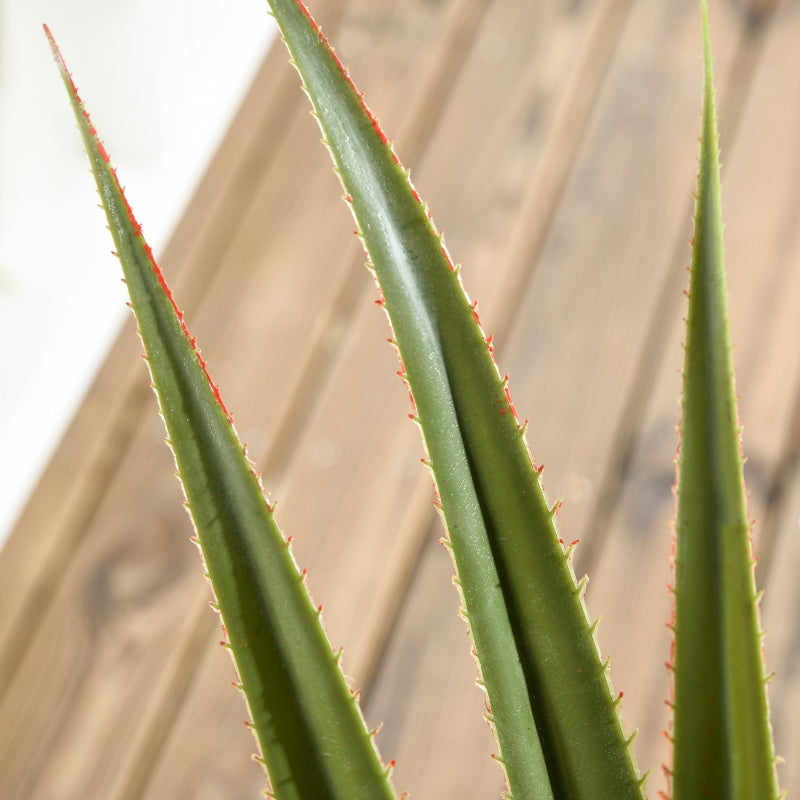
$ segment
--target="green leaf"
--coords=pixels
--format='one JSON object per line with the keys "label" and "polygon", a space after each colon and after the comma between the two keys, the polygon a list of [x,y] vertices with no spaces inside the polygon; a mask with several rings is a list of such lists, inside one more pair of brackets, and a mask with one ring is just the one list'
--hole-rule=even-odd
{"label": "green leaf", "polygon": [[742,460],[728,322],[723,251],[718,145],[707,6],[702,2],[705,78],[701,146],[686,337],[676,524],[674,655],[674,708],[672,785],[674,800],[693,800],[698,797],[767,798],[778,796],[772,740],[767,707],[752,557],[743,481]]}
{"label": "green leaf", "polygon": [[258,478],[245,455],[228,414],[134,218],[108,159],[49,31],[45,28],[76,116],[122,266],[158,400],[201,549],[275,795],[279,800],[386,799],[395,795],[356,703],[331,649],[300,573],[268,507]]}
{"label": "green leaf", "polygon": [[640,798],[641,788],[617,714],[615,702],[583,603],[583,587],[577,585],[515,415],[504,379],[500,377],[474,312],[428,213],[372,114],[303,4],[297,0],[269,0],[312,103],[376,275],[412,395],[439,494],[470,629],[473,636],[510,791],[515,798]]}

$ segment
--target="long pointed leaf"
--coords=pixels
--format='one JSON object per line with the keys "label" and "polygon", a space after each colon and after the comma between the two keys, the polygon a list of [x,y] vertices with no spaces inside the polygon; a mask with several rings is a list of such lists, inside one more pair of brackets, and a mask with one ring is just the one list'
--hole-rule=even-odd
{"label": "long pointed leaf", "polygon": [[600,659],[583,600],[557,532],[508,395],[474,313],[428,213],[376,121],[300,0],[269,0],[312,103],[377,277],[424,436],[449,535],[453,556],[511,792],[516,798],[640,798],[640,783],[622,732],[604,666]]}
{"label": "long pointed leaf", "polygon": [[79,125],[122,266],[153,381],[200,546],[251,713],[275,796],[281,800],[353,799],[384,800],[395,796],[353,695],[347,685],[297,567],[267,505],[260,483],[237,438],[233,425],[136,222],[55,43],[46,29]]}
{"label": "long pointed leaf", "polygon": [[675,800],[693,800],[697,797],[768,798],[777,796],[774,754],[768,718],[752,558],[746,510],[728,320],[723,253],[718,146],[707,7],[702,3],[705,77],[701,150],[686,339],[676,524],[674,658],[674,709],[672,787]]}

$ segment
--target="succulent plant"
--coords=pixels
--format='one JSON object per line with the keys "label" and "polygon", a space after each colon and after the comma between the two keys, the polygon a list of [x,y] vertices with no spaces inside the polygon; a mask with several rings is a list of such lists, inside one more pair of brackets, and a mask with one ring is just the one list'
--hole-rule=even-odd
{"label": "succulent plant", "polygon": [[[558,505],[547,501],[505,378],[433,219],[379,124],[303,3],[298,0],[270,0],[270,5],[311,102],[358,229],[388,320],[435,486],[466,619],[510,798],[642,798],[645,787],[618,714],[619,697],[612,689],[584,601],[585,581],[577,581],[570,561],[574,545],[565,545],[554,523]],[[154,386],[190,514],[275,798],[394,798],[391,770],[381,759],[321,622],[287,540],[277,526],[257,473],[238,438],[229,413],[146,242],[64,62],[48,31],[81,131],[122,266]],[[675,548],[671,795],[676,799],[701,797],[766,798],[779,795],[768,714],[727,317],[717,139],[707,8],[702,2],[705,83],[680,432]]]}

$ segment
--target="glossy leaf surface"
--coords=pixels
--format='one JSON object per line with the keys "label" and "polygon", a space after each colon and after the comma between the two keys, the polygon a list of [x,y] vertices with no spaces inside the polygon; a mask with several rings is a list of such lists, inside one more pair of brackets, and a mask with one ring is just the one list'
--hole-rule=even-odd
{"label": "glossy leaf surface", "polygon": [[310,97],[379,284],[433,470],[466,611],[512,796],[519,798],[639,798],[642,793],[582,599],[528,451],[504,379],[500,377],[475,314],[428,213],[380,127],[303,4],[295,0],[269,1]]}
{"label": "glossy leaf surface", "polygon": [[676,523],[674,657],[674,706],[672,787],[674,800],[692,800],[697,797],[770,798],[777,796],[773,749],[766,704],[765,682],[745,493],[728,320],[723,251],[718,145],[707,9],[703,2],[705,80],[700,163],[686,338]]}

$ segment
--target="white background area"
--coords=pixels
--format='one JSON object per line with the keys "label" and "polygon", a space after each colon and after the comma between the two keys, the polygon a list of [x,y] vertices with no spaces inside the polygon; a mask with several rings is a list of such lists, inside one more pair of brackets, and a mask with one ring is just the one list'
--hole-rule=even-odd
{"label": "white background area", "polygon": [[156,257],[161,252],[261,62],[276,29],[263,0],[0,0],[0,547],[90,383],[127,311],[118,261],[110,255],[112,245],[69,104],[41,26],[50,25]]}

